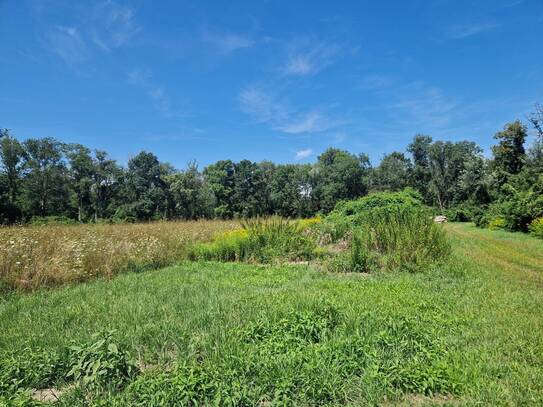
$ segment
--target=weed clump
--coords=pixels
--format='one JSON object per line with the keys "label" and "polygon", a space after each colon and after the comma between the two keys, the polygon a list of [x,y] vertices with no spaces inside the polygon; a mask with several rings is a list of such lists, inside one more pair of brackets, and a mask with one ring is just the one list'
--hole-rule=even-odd
{"label": "weed clump", "polygon": [[[240,330],[232,331],[232,337],[240,337],[242,342],[237,350],[226,355],[200,360],[182,360],[167,370],[150,370],[140,375],[120,393],[103,399],[104,405],[135,405],[158,406],[195,405],[335,405],[348,403],[353,396],[365,401],[365,404],[379,404],[384,398],[395,399],[407,393],[430,395],[441,394],[459,394],[462,390],[462,383],[455,370],[449,366],[449,355],[445,346],[438,338],[437,334],[416,318],[368,314],[358,321],[356,335],[347,333],[344,317],[333,305],[320,303],[311,308],[289,312],[278,318],[262,317]],[[360,392],[361,383],[365,390]]]}
{"label": "weed clump", "polygon": [[419,271],[433,263],[447,258],[450,252],[450,246],[442,227],[433,222],[431,214],[409,190],[397,193],[376,193],[352,202],[340,203],[325,221],[325,232],[330,233],[332,242],[342,239],[348,243],[349,250],[348,254],[340,253],[327,262],[328,269],[335,271],[355,271],[366,272],[378,269],[402,269],[410,271]]}
{"label": "weed clump", "polygon": [[543,239],[543,216],[537,218],[532,221],[529,227],[530,233],[534,236]]}
{"label": "weed clump", "polygon": [[66,377],[72,381],[80,383],[83,387],[90,388],[103,386],[107,386],[119,389],[129,380],[137,374],[137,367],[128,354],[119,344],[115,343],[113,339],[114,331],[95,334],[91,343],[82,345],[72,345],[70,348],[69,365],[71,367]]}
{"label": "weed clump", "polygon": [[44,389],[50,387],[71,387],[70,392],[85,394],[115,391],[121,390],[124,386],[135,378],[139,371],[135,363],[124,348],[114,340],[114,330],[95,334],[89,343],[75,344],[58,352],[42,349],[32,349],[28,348],[17,354],[5,354],[0,357],[0,405],[21,405],[25,406],[42,405],[31,398],[29,389]]}
{"label": "weed clump", "polygon": [[193,245],[188,251],[188,259],[197,260],[242,261],[248,262],[269,263],[277,260],[296,261],[313,259],[316,255],[317,246],[313,239],[304,232],[311,224],[277,218],[253,219],[242,221],[242,228],[217,235],[212,242]]}

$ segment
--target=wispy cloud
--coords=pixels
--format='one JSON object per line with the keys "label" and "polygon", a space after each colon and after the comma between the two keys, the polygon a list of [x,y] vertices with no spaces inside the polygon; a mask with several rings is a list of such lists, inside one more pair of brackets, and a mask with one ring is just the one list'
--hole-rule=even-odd
{"label": "wispy cloud", "polygon": [[379,74],[374,75],[370,75],[362,79],[359,87],[363,90],[378,90],[390,87],[392,85],[393,85],[396,79],[390,76]]}
{"label": "wispy cloud", "polygon": [[295,158],[297,161],[302,160],[307,158],[313,154],[313,150],[311,149],[304,149],[297,151],[295,155]]}
{"label": "wispy cloud", "polygon": [[283,73],[287,75],[293,75],[302,76],[315,74],[333,63],[335,58],[339,52],[341,47],[337,44],[325,42],[313,43],[303,40],[300,44],[296,43],[289,52],[288,58],[283,68]]}
{"label": "wispy cloud", "polygon": [[253,47],[254,42],[251,38],[239,34],[231,33],[222,33],[212,32],[208,30],[204,30],[202,34],[202,41],[212,46],[222,54],[229,54],[237,50]]}
{"label": "wispy cloud", "polygon": [[394,90],[395,97],[397,102],[390,107],[403,111],[411,122],[427,128],[441,128],[449,125],[452,119],[452,114],[457,107],[457,103],[446,97],[440,89],[436,87],[428,85],[422,81],[415,81]]}
{"label": "wispy cloud", "polygon": [[255,87],[249,87],[242,90],[239,95],[239,99],[242,111],[252,116],[257,121],[263,123],[271,122],[276,123],[285,122],[289,117],[291,113],[285,106],[285,105],[275,100],[275,98],[270,94]]}
{"label": "wispy cloud", "polygon": [[448,34],[449,38],[456,39],[461,39],[470,37],[478,34],[496,29],[500,25],[494,21],[483,21],[479,22],[465,24],[461,24],[450,27],[447,34]]}
{"label": "wispy cloud", "polygon": [[128,73],[128,82],[133,85],[139,86],[144,89],[146,93],[152,101],[155,108],[166,118],[177,118],[186,117],[185,113],[174,110],[171,105],[170,99],[165,89],[161,86],[154,83],[151,73],[145,70],[136,69]]}
{"label": "wispy cloud", "polygon": [[[399,77],[375,76],[370,75],[362,80],[361,90],[372,93],[376,101],[370,106],[358,108],[358,121],[362,126],[362,130],[376,135],[381,133],[385,137],[402,137],[407,132],[426,132],[436,135],[450,133],[456,124],[465,113],[466,109],[460,101],[451,97],[441,88],[420,80],[407,81]],[[372,117],[379,117],[378,121]],[[373,112],[365,115],[367,111]]]}
{"label": "wispy cloud", "polygon": [[63,60],[67,64],[72,66],[82,62],[89,57],[89,51],[86,44],[82,39],[78,29],[74,27],[56,26],[48,33],[46,40],[47,44],[51,51]]}
{"label": "wispy cloud", "polygon": [[241,110],[253,117],[257,122],[269,124],[273,129],[289,134],[317,133],[325,131],[341,124],[339,120],[332,119],[317,109],[305,110],[294,109],[288,106],[286,102],[281,101],[271,93],[262,90],[255,87],[249,87],[242,90],[239,95],[239,99]]}
{"label": "wispy cloud", "polygon": [[139,30],[139,28],[134,20],[134,13],[132,9],[128,7],[120,5],[113,1],[109,0],[96,5],[93,13],[92,26],[89,31],[93,42],[99,47],[106,51],[122,46],[128,43]]}
{"label": "wispy cloud", "polygon": [[[103,52],[109,52],[116,48],[127,45],[139,30],[134,20],[134,13],[132,9],[121,5],[111,0],[95,3],[91,6],[85,8],[77,13],[72,12],[71,18],[73,22],[70,26],[58,25],[46,28],[45,41],[46,47],[70,66],[75,67],[87,61]],[[39,7],[35,12],[40,12]]]}
{"label": "wispy cloud", "polygon": [[323,115],[321,112],[314,110],[299,115],[286,123],[277,125],[277,129],[285,133],[291,134],[314,133],[325,131],[338,125],[338,123]]}

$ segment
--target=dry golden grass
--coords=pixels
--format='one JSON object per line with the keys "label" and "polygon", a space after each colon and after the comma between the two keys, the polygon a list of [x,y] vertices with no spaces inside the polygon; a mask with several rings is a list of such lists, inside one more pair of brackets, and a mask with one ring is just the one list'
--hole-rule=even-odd
{"label": "dry golden grass", "polygon": [[0,288],[10,289],[33,290],[37,288],[84,281],[98,277],[110,277],[126,270],[135,269],[155,268],[171,264],[183,258],[187,243],[208,240],[217,232],[232,229],[239,226],[236,221],[190,221],[186,222],[160,222],[143,224],[101,225],[58,225],[14,227],[0,227]]}

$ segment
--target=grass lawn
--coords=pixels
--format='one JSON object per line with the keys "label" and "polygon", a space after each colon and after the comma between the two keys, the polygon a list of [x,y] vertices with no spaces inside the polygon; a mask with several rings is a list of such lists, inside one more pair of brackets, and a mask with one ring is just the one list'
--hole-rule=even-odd
{"label": "grass lawn", "polygon": [[[427,405],[543,405],[543,242],[525,235],[477,229],[470,224],[448,224],[446,228],[453,244],[454,258],[447,264],[421,274],[393,273],[370,275],[323,274],[305,266],[259,266],[217,263],[183,263],[173,267],[28,294],[9,294],[0,301],[0,376],[5,380],[8,361],[22,372],[47,370],[47,354],[61,355],[72,342],[89,343],[94,333],[115,329],[114,341],[136,361],[139,373],[120,386],[88,390],[86,396],[75,388],[59,401],[64,404],[137,405],[223,404],[228,405]],[[61,375],[36,375],[36,379],[27,383],[28,387],[68,387]]]}

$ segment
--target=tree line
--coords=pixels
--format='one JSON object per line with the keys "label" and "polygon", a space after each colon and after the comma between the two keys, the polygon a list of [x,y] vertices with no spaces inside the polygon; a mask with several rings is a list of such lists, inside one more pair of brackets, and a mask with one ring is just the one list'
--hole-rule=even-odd
{"label": "tree line", "polygon": [[[160,162],[154,153],[143,151],[131,158],[124,168],[103,151],[90,149],[80,144],[67,144],[52,138],[28,139],[21,142],[7,130],[0,130],[0,223],[13,223],[54,216],[83,222],[114,221],[143,221],[163,219],[229,218],[263,216],[274,214],[287,217],[306,217],[330,211],[338,201],[360,197],[373,191],[415,189],[427,204],[449,212],[454,217],[482,218],[488,213],[519,212],[512,230],[525,230],[530,219],[543,215],[543,109],[538,105],[526,124],[516,120],[494,135],[496,141],[490,158],[485,158],[481,147],[470,141],[440,141],[426,135],[415,135],[405,152],[396,151],[385,155],[377,166],[372,167],[367,154],[355,154],[332,147],[319,155],[315,164],[275,164],[269,161],[262,162],[221,160],[200,170],[194,161],[181,172],[168,163]],[[536,135],[536,141],[527,149],[525,145],[530,127]]]}

